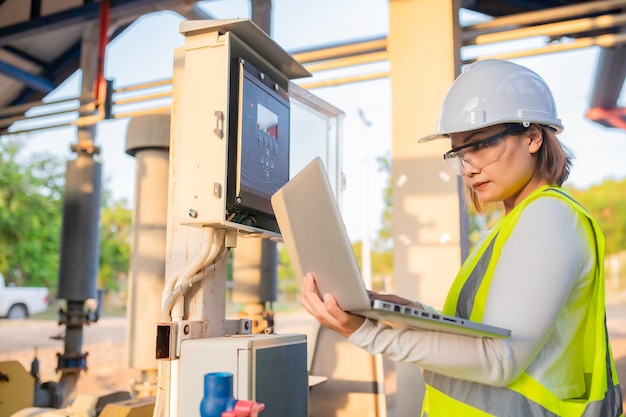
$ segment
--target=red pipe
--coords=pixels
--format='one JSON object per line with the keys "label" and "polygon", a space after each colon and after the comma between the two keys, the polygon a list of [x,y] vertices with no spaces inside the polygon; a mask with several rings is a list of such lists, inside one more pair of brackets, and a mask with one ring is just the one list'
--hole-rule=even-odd
{"label": "red pipe", "polygon": [[97,106],[100,104],[100,100],[104,97],[106,89],[106,81],[104,75],[104,67],[106,51],[106,47],[108,43],[108,33],[110,17],[110,0],[101,0],[100,9],[100,21],[98,47],[97,70],[94,87],[94,100]]}

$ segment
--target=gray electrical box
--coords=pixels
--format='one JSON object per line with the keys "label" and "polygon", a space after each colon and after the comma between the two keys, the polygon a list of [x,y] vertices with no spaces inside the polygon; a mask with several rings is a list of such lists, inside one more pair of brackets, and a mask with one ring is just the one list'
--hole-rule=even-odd
{"label": "gray electrical box", "polygon": [[180,366],[180,378],[178,386],[178,416],[190,416],[199,415],[199,408],[203,393],[204,374],[211,372],[228,372],[233,374],[233,394],[236,399],[257,401],[265,404],[265,408],[261,415],[265,417],[308,417],[308,381],[306,336],[302,334],[289,334],[283,335],[269,334],[264,335],[238,336],[184,340],[181,345]]}

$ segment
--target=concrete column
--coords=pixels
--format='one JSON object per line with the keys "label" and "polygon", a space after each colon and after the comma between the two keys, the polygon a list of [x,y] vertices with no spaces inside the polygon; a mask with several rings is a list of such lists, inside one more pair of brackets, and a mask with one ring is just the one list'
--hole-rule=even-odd
{"label": "concrete column", "polygon": [[[459,268],[463,254],[461,241],[466,239],[466,220],[462,213],[458,179],[445,165],[441,156],[450,146],[449,141],[443,140],[417,145],[416,140],[421,136],[434,131],[439,117],[441,103],[451,83],[460,69],[460,28],[458,24],[459,0],[389,0],[390,20],[388,42],[392,99],[392,133],[393,223],[395,292],[407,298],[418,299],[437,308],[442,308],[449,287]],[[419,368],[410,364],[397,364],[398,391],[397,396],[397,417],[414,416],[420,408],[423,396],[423,383]]]}
{"label": "concrete column", "polygon": [[166,236],[168,198],[170,114],[145,115],[132,118],[128,124],[126,143],[126,153],[136,158],[136,173],[132,239],[128,288],[127,331],[128,364],[130,368],[138,369],[147,374],[156,374],[157,365],[155,357],[156,325],[160,318],[162,294],[165,276]]}

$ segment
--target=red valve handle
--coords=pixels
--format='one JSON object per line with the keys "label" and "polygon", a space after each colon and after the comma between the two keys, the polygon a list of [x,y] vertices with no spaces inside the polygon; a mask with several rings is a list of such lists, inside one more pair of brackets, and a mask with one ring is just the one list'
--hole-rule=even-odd
{"label": "red valve handle", "polygon": [[221,417],[258,417],[259,413],[265,408],[265,404],[247,400],[238,400],[235,404],[232,410],[226,411],[222,413]]}

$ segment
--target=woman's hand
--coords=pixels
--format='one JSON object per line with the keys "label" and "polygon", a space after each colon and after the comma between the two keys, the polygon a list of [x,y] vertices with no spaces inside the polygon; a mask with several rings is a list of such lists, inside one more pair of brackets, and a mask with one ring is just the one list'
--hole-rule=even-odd
{"label": "woman's hand", "polygon": [[313,274],[309,273],[304,277],[304,284],[300,303],[305,309],[309,313],[322,325],[327,327],[341,334],[347,338],[362,325],[365,320],[363,317],[351,314],[342,310],[339,306],[335,298],[332,294],[323,294],[321,299],[318,293]]}

